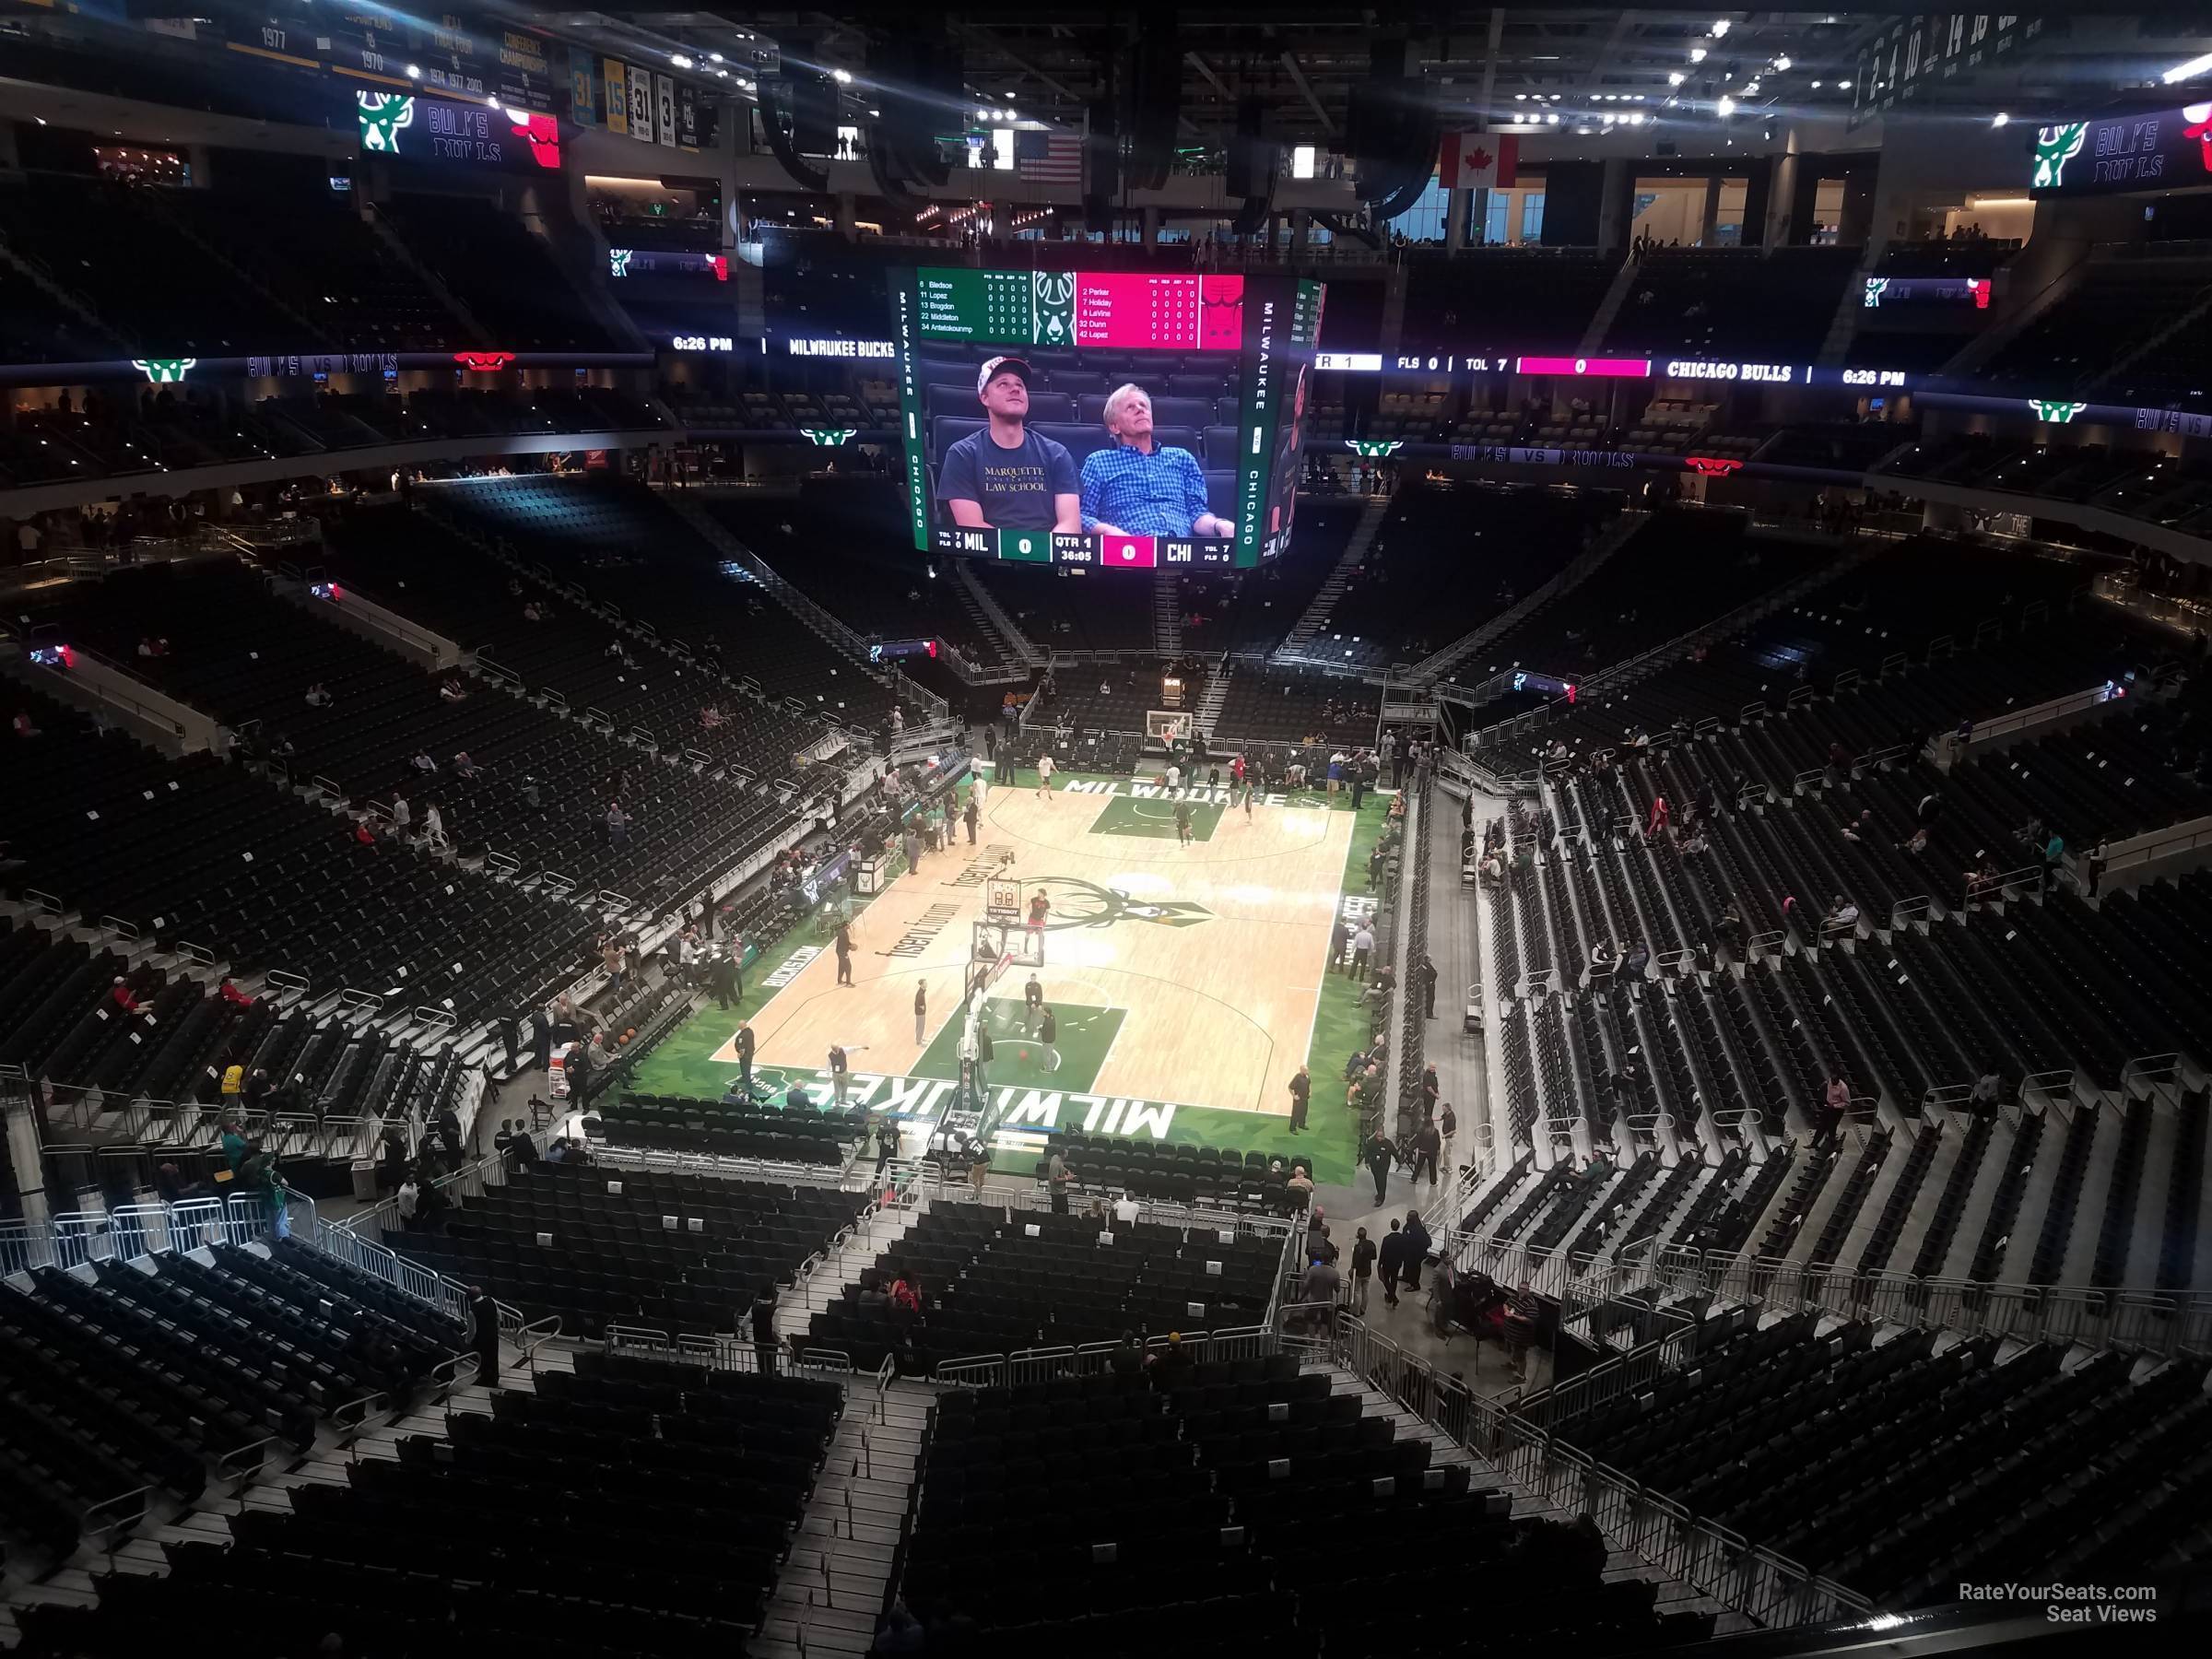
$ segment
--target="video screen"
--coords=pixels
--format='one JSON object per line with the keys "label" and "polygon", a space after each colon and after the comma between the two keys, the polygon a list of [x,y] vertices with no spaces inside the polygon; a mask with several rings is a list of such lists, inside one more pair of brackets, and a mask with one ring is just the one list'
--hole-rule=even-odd
{"label": "video screen", "polygon": [[1287,547],[1295,512],[1306,403],[1324,298],[1324,284],[1287,277],[925,268],[894,273],[891,288],[914,545],[921,551],[1129,570],[1180,565],[1252,568]]}

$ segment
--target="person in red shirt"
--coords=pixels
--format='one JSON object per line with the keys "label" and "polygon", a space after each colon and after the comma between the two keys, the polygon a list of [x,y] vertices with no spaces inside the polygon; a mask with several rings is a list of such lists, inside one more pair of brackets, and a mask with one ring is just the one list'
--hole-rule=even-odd
{"label": "person in red shirt", "polygon": [[126,1012],[135,1012],[138,1006],[137,1000],[123,977],[119,976],[113,980],[111,995],[116,1006]]}
{"label": "person in red shirt", "polygon": [[224,1003],[233,1007],[242,1009],[251,1007],[255,1000],[237,988],[229,975],[224,975],[218,982],[218,994]]}
{"label": "person in red shirt", "polygon": [[1041,888],[1030,900],[1029,907],[1028,926],[1030,931],[1041,932],[1044,928],[1051,906],[1050,900]]}

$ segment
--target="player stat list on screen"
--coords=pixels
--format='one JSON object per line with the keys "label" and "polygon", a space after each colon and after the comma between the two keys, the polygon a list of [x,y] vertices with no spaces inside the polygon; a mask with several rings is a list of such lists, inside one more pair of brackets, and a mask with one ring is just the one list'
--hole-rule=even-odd
{"label": "player stat list on screen", "polygon": [[1238,351],[1243,347],[1244,277],[1231,275],[1157,276],[1139,273],[1020,272],[966,269],[922,269],[918,274],[918,326],[924,339],[1101,348]]}

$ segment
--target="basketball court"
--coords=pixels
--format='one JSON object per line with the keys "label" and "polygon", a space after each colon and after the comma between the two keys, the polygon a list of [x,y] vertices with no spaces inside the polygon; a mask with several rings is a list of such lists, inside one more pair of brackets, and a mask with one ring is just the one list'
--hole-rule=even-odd
{"label": "basketball court", "polygon": [[[1288,1116],[1288,1080],[1307,1055],[1354,818],[1319,806],[1225,806],[1220,790],[1188,790],[1193,841],[1180,845],[1169,792],[1124,783],[1092,794],[1078,782],[1041,799],[1034,789],[1005,784],[990,792],[978,841],[931,855],[874,898],[851,924],[853,986],[839,986],[834,951],[813,957],[752,1018],[759,1067],[815,1077],[833,1043],[847,1049],[859,1100],[864,1079],[956,1079],[959,1075],[963,991],[978,971],[992,973],[982,1013],[994,1046],[986,1075],[994,1095],[1010,1087],[1110,1102],[1109,1124],[1125,1104],[1153,1102]],[[1058,1028],[1048,1046],[1024,996],[1032,971]],[[1050,905],[1042,928],[1027,926],[1031,900],[1041,891]],[[912,1008],[917,986],[925,989],[928,1011],[919,1043]],[[735,1065],[735,1047],[726,1037],[711,1059]],[[736,1020],[708,1008],[700,1021]]]}

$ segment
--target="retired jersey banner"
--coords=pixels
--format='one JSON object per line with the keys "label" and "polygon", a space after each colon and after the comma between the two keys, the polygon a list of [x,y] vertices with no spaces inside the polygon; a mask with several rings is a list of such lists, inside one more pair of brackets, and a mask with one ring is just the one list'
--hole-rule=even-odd
{"label": "retired jersey banner", "polygon": [[579,125],[593,126],[599,124],[598,110],[599,73],[597,57],[580,49],[571,49],[569,55],[570,89],[570,113],[571,121]]}
{"label": "retired jersey banner", "polygon": [[658,143],[673,148],[677,144],[676,100],[676,84],[671,76],[656,72],[653,76],[654,105]]}
{"label": "retired jersey banner", "polygon": [[606,94],[606,124],[608,131],[618,135],[628,135],[629,102],[626,81],[626,65],[618,59],[602,59],[603,79]]}
{"label": "retired jersey banner", "polygon": [[630,65],[628,76],[629,95],[629,135],[648,143],[654,142],[652,78],[652,72]]}

